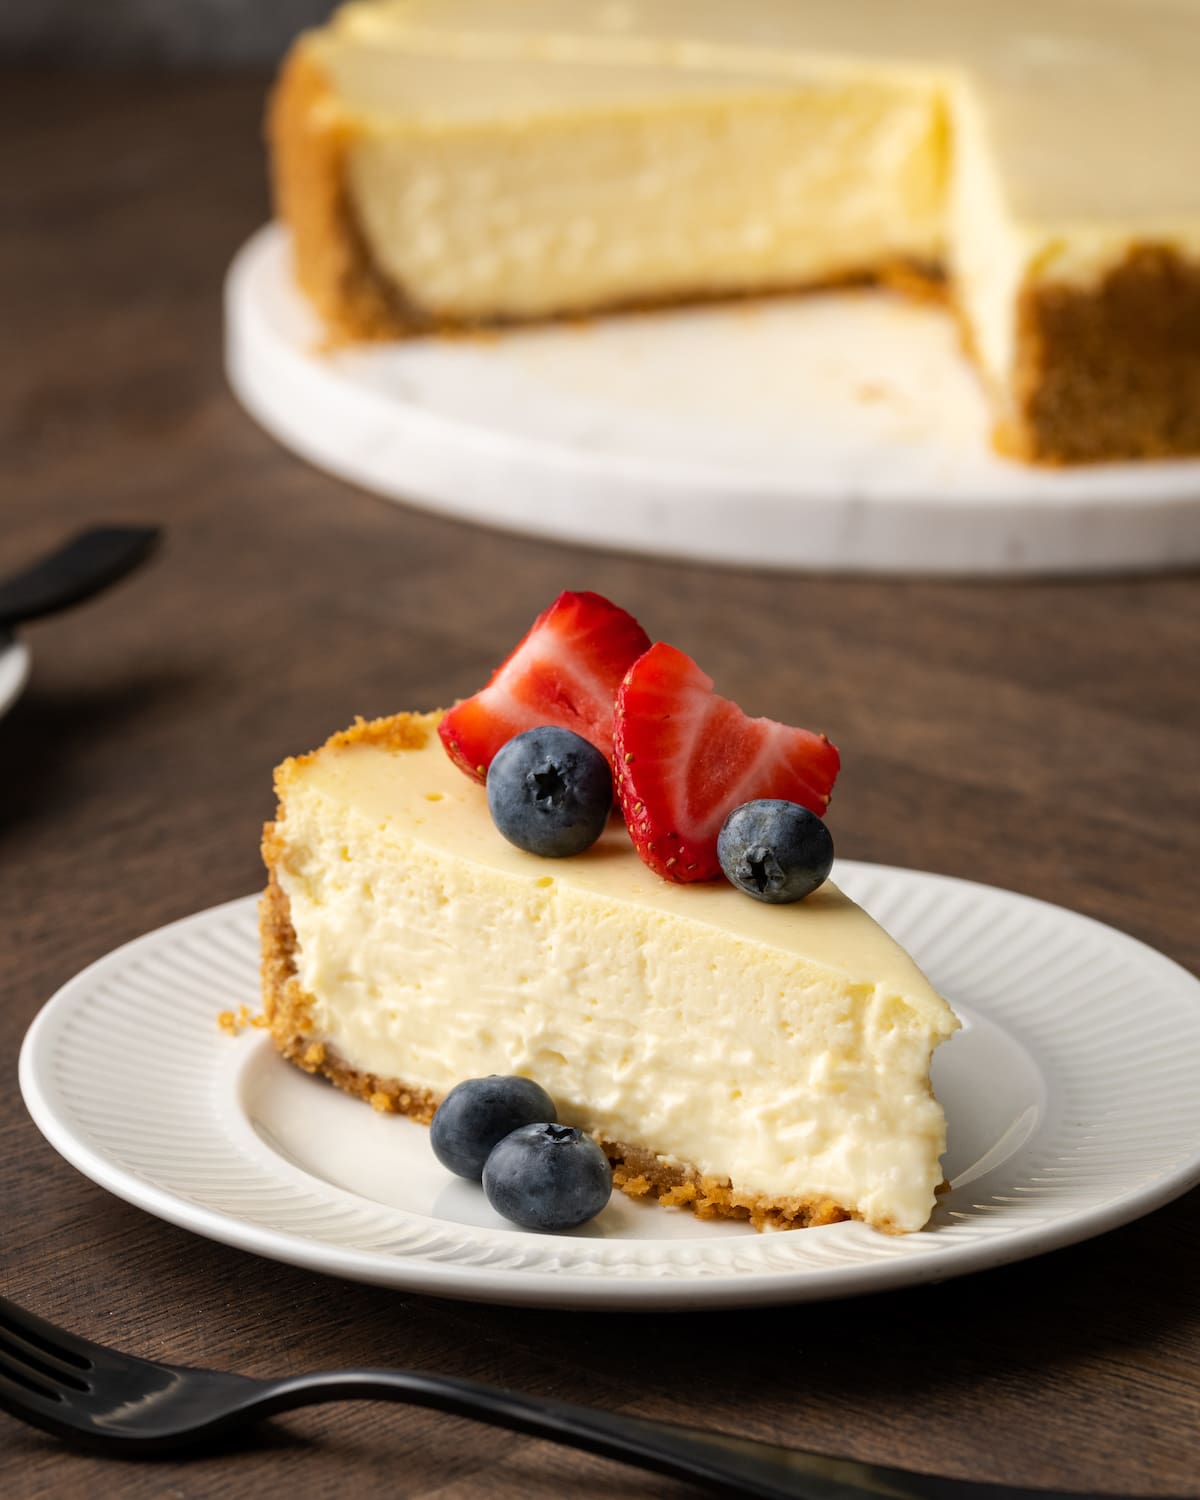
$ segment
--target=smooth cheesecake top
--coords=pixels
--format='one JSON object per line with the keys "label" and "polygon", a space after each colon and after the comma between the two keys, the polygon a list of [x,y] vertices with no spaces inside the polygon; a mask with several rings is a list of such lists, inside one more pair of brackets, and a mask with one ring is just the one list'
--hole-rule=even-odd
{"label": "smooth cheesecake top", "polygon": [[615,821],[592,849],[571,859],[547,859],[520,851],[503,838],[490,820],[484,788],[464,776],[449,760],[435,731],[439,715],[404,715],[359,726],[335,737],[314,754],[283,763],[276,775],[282,818],[280,830],[286,843],[288,800],[300,792],[327,805],[335,819],[348,809],[377,829],[379,858],[383,862],[415,844],[497,874],[543,886],[560,882],[613,904],[705,924],[734,942],[773,948],[852,983],[879,987],[899,996],[938,1029],[948,1032],[957,1024],[949,1008],[906,952],[830,881],[801,902],[780,907],[756,902],[721,880],[684,886],[662,880],[640,861],[622,825]]}
{"label": "smooth cheesecake top", "polygon": [[970,0],[860,0],[836,7],[818,0],[561,0],[388,0],[347,6],[310,39],[346,110],[378,125],[389,116],[448,122],[605,107],[717,91],[796,87],[819,76],[885,71],[971,95],[1014,216],[1068,231],[1090,225],[1128,225],[1172,243],[1200,231],[1200,138],[1196,86],[1200,71],[1200,0]]}

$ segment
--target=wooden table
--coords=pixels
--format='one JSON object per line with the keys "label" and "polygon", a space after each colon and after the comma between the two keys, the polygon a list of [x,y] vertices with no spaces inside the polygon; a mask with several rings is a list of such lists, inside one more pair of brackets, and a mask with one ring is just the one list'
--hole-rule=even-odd
{"label": "wooden table", "polygon": [[[1099,1491],[1200,1491],[1200,1194],[1078,1249],[926,1290],[789,1310],[648,1317],[543,1313],[443,1303],[325,1279],[196,1239],[102,1193],[58,1158],[29,1122],[15,1087],[16,1049],[37,1008],[82,965],[153,926],[258,887],[258,826],[271,811],[270,768],[354,716],[441,703],[472,690],[536,612],[563,586],[598,588],[693,654],[750,710],[821,724],[846,753],[836,812],[841,854],[943,871],[1027,891],[1115,923],[1194,968],[1200,966],[1199,580],[1195,577],[1019,584],[854,581],[770,576],[587,553],[450,524],[355,493],[283,453],[236,407],[221,378],[220,283],[229,256],[266,214],[258,133],[262,80],[7,77],[0,88],[8,166],[2,257],[3,572],[85,523],[113,519],[163,524],[167,542],[153,566],[108,596],[26,632],[36,660],[30,691],[0,727],[0,1045],[7,1085],[0,1100],[0,1287],[40,1313],[147,1355],[264,1373],[324,1365],[403,1363],[948,1474]],[[0,1418],[0,1492],[8,1497],[394,1494],[415,1497],[685,1496],[687,1487],[433,1414],[364,1405],[296,1414],[244,1448],[189,1463],[100,1463]]]}

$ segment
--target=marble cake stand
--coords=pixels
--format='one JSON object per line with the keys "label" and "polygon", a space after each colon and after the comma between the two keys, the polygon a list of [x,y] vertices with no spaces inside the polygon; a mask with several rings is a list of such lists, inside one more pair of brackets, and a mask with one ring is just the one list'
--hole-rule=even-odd
{"label": "marble cake stand", "polygon": [[226,358],[230,382],[245,408],[279,441],[319,467],[378,494],[463,519],[569,542],[707,561],[778,568],[941,574],[1035,574],[1177,567],[1200,561],[1200,461],[1098,466],[1067,471],[1031,470],[994,456],[987,443],[987,415],[975,375],[960,354],[952,321],[936,308],[867,290],[612,319],[477,339],[427,340],[321,353],[319,327],[290,282],[286,235],[274,225],[258,231],[233,260],[226,286]]}

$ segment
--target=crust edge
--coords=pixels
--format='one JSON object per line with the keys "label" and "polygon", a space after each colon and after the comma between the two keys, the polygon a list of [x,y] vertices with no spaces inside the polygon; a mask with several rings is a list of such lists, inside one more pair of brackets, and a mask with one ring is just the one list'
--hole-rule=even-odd
{"label": "crust edge", "polygon": [[345,164],[346,153],[355,133],[352,125],[339,110],[327,77],[303,35],[288,52],[268,100],[265,123],[272,192],[276,213],[291,231],[294,272],[299,286],[316,307],[333,343],[393,338],[412,332],[417,321],[373,262],[349,202]]}
{"label": "crust edge", "polygon": [[997,423],[993,441],[998,452],[1029,462],[1051,465],[1175,457],[1200,452],[1200,267],[1169,246],[1147,242],[1132,245],[1124,258],[1093,285],[1077,287],[1048,281],[1028,283],[1019,295],[1016,311],[1017,335],[1009,414]]}

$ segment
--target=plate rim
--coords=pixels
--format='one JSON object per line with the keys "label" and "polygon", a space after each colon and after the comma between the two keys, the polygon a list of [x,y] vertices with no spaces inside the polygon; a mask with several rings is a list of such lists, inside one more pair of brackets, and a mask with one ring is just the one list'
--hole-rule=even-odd
{"label": "plate rim", "polygon": [[[54,1026],[98,975],[152,944],[168,948],[181,929],[193,929],[226,916],[251,917],[260,898],[256,891],[182,916],[122,943],[91,961],[63,984],[40,1008],[23,1037],[18,1060],[19,1089],[33,1123],[58,1154],[101,1189],[168,1223],[240,1250],[320,1273],[421,1294],[501,1304],[584,1310],[662,1311],[702,1304],[715,1307],[777,1305],[861,1295],[942,1281],[1034,1257],[1107,1233],[1174,1201],[1200,1183],[1200,1136],[1188,1156],[1158,1178],[1045,1224],[1033,1224],[992,1240],[985,1236],[934,1254],[828,1266],[713,1273],[700,1280],[586,1275],[558,1269],[550,1278],[537,1271],[460,1265],[338,1245],[287,1230],[257,1225],[225,1210],[192,1201],[114,1161],[59,1115],[48,1093],[51,1082],[44,1046]],[[923,882],[992,895],[1034,907],[1126,944],[1137,960],[1200,992],[1200,978],[1163,952],[1101,920],[1025,893],[941,873],[855,860],[838,860],[840,871]]]}
{"label": "plate rim", "polygon": [[[287,231],[270,221],[251,233],[233,256],[225,278],[224,365],[229,387],[248,414],[282,445],[325,472],[386,499],[471,523],[590,547],[777,570],[942,576],[1037,576],[1179,570],[1200,557],[1200,458],[1078,467],[1055,473],[1014,465],[979,495],[945,492],[921,478],[890,498],[873,492],[859,474],[837,474],[818,483],[741,478],[637,455],[598,453],[562,437],[533,437],[443,411],[434,404],[392,397],[356,381],[319,353],[322,339],[314,320],[311,339],[277,328],[261,283],[286,292]],[[887,450],[903,469],[905,446]],[[496,464],[507,477],[497,489]]]}

